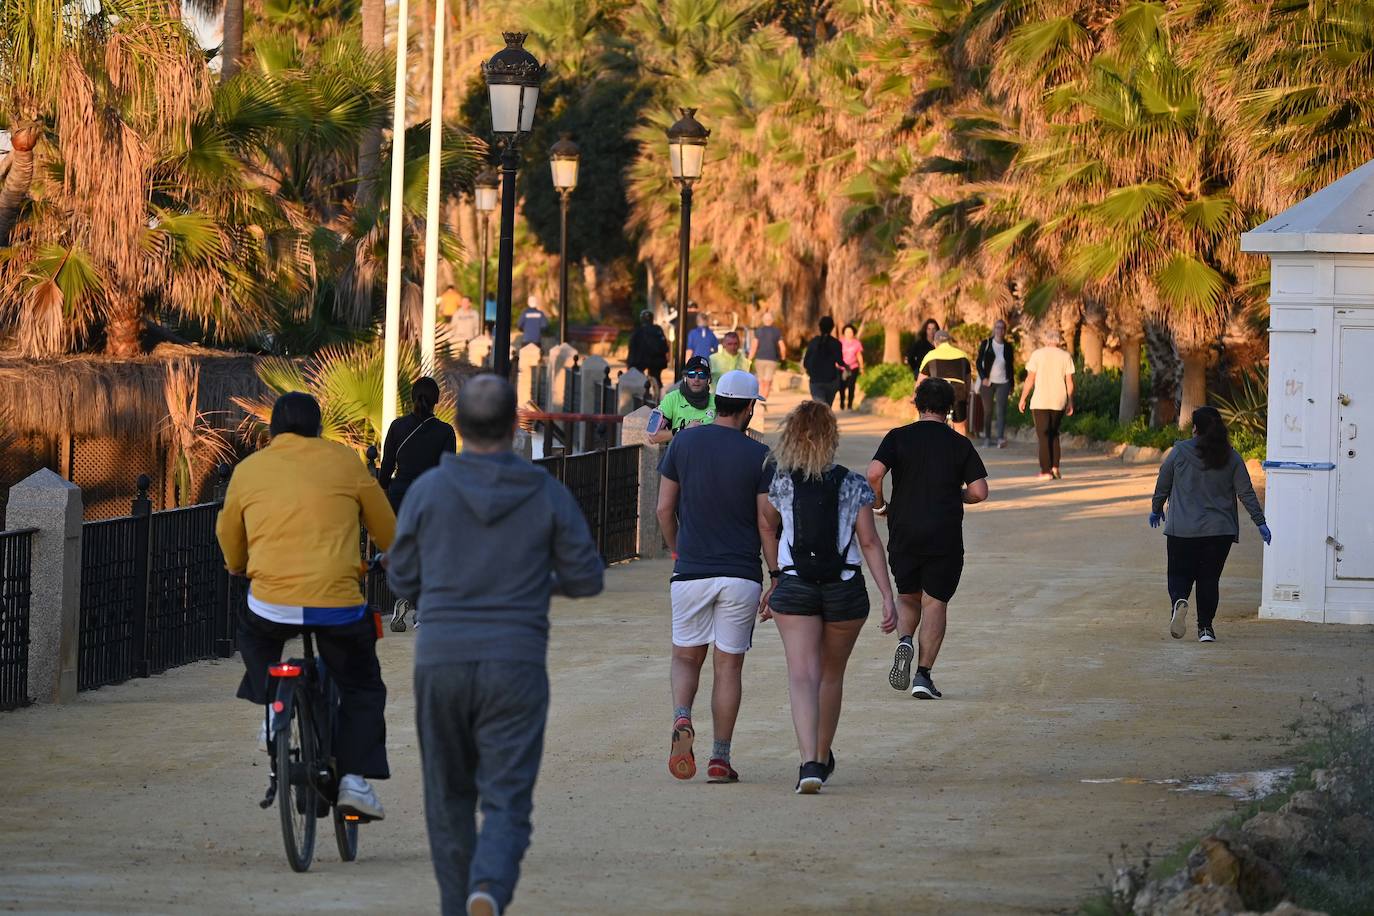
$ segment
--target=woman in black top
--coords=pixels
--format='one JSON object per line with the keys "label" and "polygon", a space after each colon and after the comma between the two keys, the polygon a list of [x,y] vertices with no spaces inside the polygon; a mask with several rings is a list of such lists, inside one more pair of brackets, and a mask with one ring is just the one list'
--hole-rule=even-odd
{"label": "woman in black top", "polygon": [[439,386],[431,377],[421,377],[414,382],[411,390],[412,412],[394,421],[386,433],[379,480],[395,511],[399,512],[402,500],[410,485],[425,471],[438,465],[442,454],[456,452],[456,436],[452,426],[435,416],[434,411],[439,399]]}
{"label": "woman in black top", "polygon": [[921,331],[912,344],[907,355],[907,362],[912,371],[914,377],[919,377],[922,362],[927,354],[935,348],[934,335],[940,328],[938,321],[933,318],[928,318],[923,325]]}

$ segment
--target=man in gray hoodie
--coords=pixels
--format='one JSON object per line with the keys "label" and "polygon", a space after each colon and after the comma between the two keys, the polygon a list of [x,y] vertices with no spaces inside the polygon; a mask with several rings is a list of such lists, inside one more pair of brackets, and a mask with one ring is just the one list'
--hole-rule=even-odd
{"label": "man in gray hoodie", "polygon": [[[532,796],[542,754],[549,695],[546,663],[550,596],[591,597],[603,590],[603,565],[587,524],[570,492],[549,474],[512,453],[517,397],[508,382],[489,374],[473,378],[460,389],[457,412],[463,452],[444,455],[439,466],[421,475],[407,493],[388,560],[388,580],[396,594],[416,603],[426,626],[416,631],[414,690],[429,839],[444,914],[498,914],[510,903],[531,833]],[[480,799],[483,820],[480,836],[475,829],[475,809]]]}

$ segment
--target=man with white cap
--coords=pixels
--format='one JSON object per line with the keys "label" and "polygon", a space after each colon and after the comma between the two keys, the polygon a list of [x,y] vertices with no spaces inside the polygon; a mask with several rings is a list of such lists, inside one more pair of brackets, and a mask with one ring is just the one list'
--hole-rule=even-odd
{"label": "man with white cap", "polygon": [[721,376],[715,392],[715,418],[708,424],[685,428],[674,437],[659,465],[661,478],[656,515],[675,561],[671,585],[672,633],[671,684],[674,708],[669,770],[676,779],[691,779],[696,773],[692,708],[708,649],[714,644],[712,704],[713,747],[707,770],[709,783],[738,782],[738,774],[730,764],[731,742],[741,698],[743,657],[751,645],[754,622],[762,589],[761,544],[757,521],[757,496],[768,491],[764,465],[769,449],[746,434],[760,398],[758,380],[748,372],[733,369]]}

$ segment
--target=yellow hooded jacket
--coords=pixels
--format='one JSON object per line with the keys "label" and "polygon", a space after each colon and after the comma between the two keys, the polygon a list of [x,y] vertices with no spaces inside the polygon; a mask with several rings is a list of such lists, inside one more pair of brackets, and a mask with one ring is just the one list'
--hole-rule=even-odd
{"label": "yellow hooded jacket", "polygon": [[348,607],[364,603],[359,580],[364,568],[361,561],[359,522],[364,523],[372,540],[383,550],[389,548],[395,532],[395,517],[386,496],[353,450],[337,442],[287,433],[275,436],[267,447],[244,460],[235,468],[215,530],[229,570],[250,577],[254,596],[265,603],[307,607]]}

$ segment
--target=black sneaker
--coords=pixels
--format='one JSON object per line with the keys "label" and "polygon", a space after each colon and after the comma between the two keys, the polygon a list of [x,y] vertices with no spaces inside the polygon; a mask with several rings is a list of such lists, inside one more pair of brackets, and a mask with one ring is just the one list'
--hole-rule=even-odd
{"label": "black sneaker", "polygon": [[1215,633],[1212,627],[1208,626],[1199,628],[1199,632],[1198,636],[1199,642],[1215,642],[1216,638]]}
{"label": "black sneaker", "polygon": [[942,697],[942,693],[936,688],[931,677],[918,671],[911,681],[911,695],[918,699],[937,699]]}
{"label": "black sneaker", "polygon": [[410,609],[410,603],[401,599],[395,602],[393,606],[393,612],[390,623],[390,630],[393,632],[405,632],[407,628],[406,617]]}
{"label": "black sneaker", "polygon": [[1189,604],[1186,598],[1180,598],[1174,602],[1171,613],[1170,628],[1170,635],[1177,640],[1185,636],[1187,615],[1189,608]]}
{"label": "black sneaker", "polygon": [[822,784],[825,784],[833,773],[835,769],[835,758],[832,750],[829,754],[827,762],[823,766]]}
{"label": "black sneaker", "polygon": [[894,660],[889,676],[889,683],[895,690],[905,690],[910,683],[911,671],[911,666],[915,653],[914,647],[908,642],[899,642],[894,654]]}
{"label": "black sneaker", "polygon": [[824,783],[825,765],[815,761],[809,761],[802,764],[799,769],[799,776],[795,792],[798,794],[813,795],[819,792]]}

